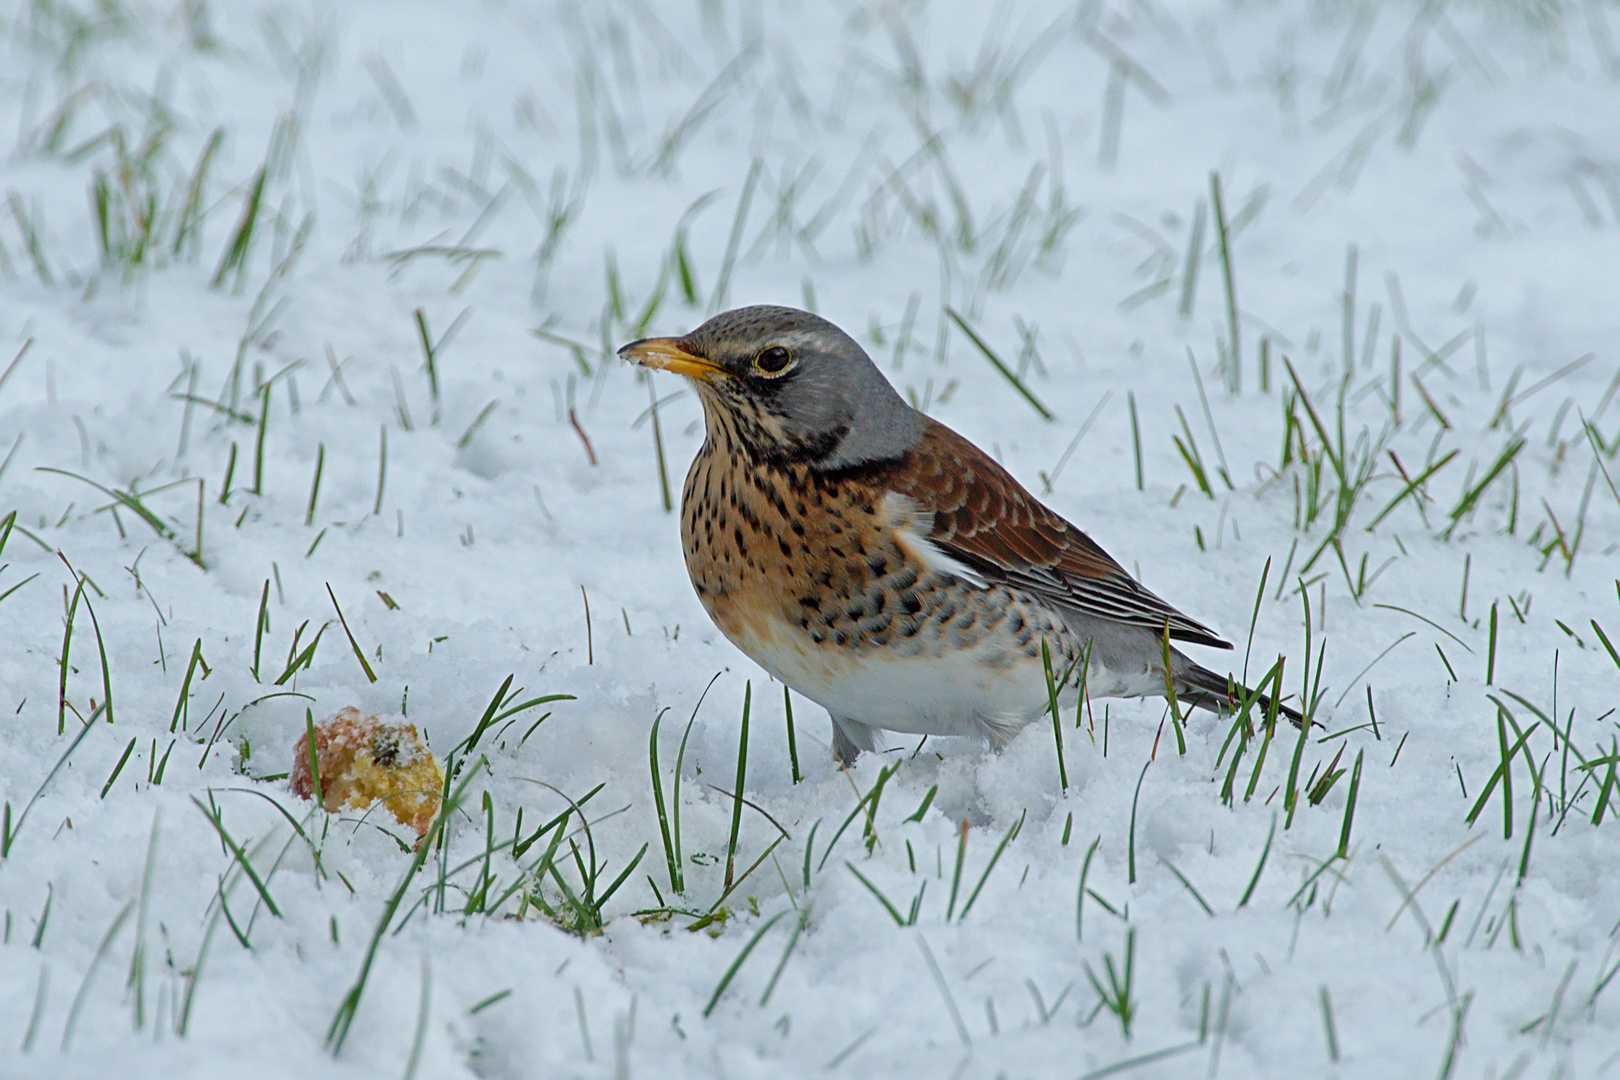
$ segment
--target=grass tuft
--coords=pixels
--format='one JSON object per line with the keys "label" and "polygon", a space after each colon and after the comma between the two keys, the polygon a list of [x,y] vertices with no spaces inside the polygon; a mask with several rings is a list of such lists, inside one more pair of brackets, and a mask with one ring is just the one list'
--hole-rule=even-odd
{"label": "grass tuft", "polygon": [[1096,974],[1087,961],[1082,961],[1084,974],[1098,996],[1098,1009],[1105,1009],[1117,1018],[1126,1041],[1131,1040],[1131,1028],[1140,1006],[1139,1000],[1133,995],[1135,948],[1135,927],[1129,927],[1126,932],[1122,959],[1117,968],[1112,953],[1104,953],[1103,962],[1106,984]]}

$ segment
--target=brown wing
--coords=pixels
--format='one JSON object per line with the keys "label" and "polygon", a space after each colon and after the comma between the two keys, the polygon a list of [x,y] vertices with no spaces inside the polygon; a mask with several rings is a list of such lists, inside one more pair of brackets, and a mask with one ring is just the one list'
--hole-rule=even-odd
{"label": "brown wing", "polygon": [[1167,623],[1171,639],[1225,648],[1233,647],[1206,627],[1184,615],[1138,584],[1124,569],[1082,531],[1040,503],[994,460],[950,428],[926,418],[924,436],[901,465],[884,478],[895,491],[916,500],[924,511],[933,511],[932,542],[989,581],[1011,584],[1082,615],[1139,626],[1162,632]]}

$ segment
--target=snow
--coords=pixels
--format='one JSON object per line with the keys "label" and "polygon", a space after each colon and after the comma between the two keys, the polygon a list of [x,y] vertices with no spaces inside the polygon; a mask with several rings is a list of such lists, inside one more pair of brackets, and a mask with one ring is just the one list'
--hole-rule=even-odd
{"label": "snow", "polygon": [[[1620,256],[1620,22],[1612,5],[887,4],[149,3],[19,4],[0,14],[0,118],[15,137],[0,178],[0,518],[17,513],[0,559],[0,797],[10,811],[0,874],[0,1076],[1082,1076],[1527,1076],[1620,1074],[1619,795],[1602,786],[1616,750],[1620,629],[1616,270]],[[792,778],[781,688],[718,635],[690,590],[661,491],[648,387],[611,350],[642,333],[684,333],[721,305],[808,302],[863,342],[900,390],[986,449],[1166,599],[1239,644],[1198,654],[1254,681],[1284,654],[1284,692],[1321,691],[1298,779],[1346,769],[1320,804],[1284,809],[1295,732],[1246,751],[1227,807],[1228,722],[1193,716],[1179,739],[1161,701],[1097,701],[1080,730],[1063,714],[1064,791],[1050,722],[1034,722],[999,755],[967,740],[892,738],[847,774],[833,767],[822,711],[794,699],[800,784]],[[564,694],[492,725],[463,766],[460,806],[414,876],[409,836],[382,813],[318,813],[280,781],[306,723],[351,707],[416,723],[441,758],[470,736],[509,674],[505,708]],[[511,858],[518,811],[525,836],[601,786],[567,827],[603,889],[647,846],[593,932],[577,936],[513,894],[491,913],[471,901],[487,862],[495,898],[533,869],[551,838]],[[702,434],[696,397],[665,377],[651,382],[673,495]],[[1284,358],[1334,444],[1374,472],[1331,547],[1337,480]],[[787,834],[702,928],[686,929],[723,894],[744,694],[750,715],[736,876]],[[102,177],[114,233],[160,206],[158,242],[137,261],[102,254],[93,193]],[[679,806],[685,894],[672,891],[647,751],[657,716],[661,798]],[[1227,287],[1211,203],[1218,173],[1237,305],[1240,385],[1229,386]],[[261,165],[267,180],[246,263],[214,283]],[[1058,417],[1046,423],[949,319],[949,305]],[[216,128],[194,243],[175,244],[189,181]],[[1129,982],[1130,1028],[1099,1002],[1112,972]],[[333,1016],[367,970],[352,1026],[334,1054]],[[1467,511],[1452,512],[1518,439],[1523,445]],[[1468,822],[1509,749],[1511,829],[1500,781]],[[1408,482],[1438,464],[1424,489],[1372,523]],[[564,842],[556,871],[576,891],[582,874]],[[1206,469],[1213,498],[1200,491],[1176,440]],[[159,531],[98,486],[136,495]],[[324,627],[309,665],[277,680]],[[415,311],[436,345],[431,383]]]}

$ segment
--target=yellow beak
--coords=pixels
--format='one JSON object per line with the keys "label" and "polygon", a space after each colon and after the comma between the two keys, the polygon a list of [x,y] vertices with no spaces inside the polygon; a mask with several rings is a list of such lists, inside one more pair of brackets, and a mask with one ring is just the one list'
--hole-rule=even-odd
{"label": "yellow beak", "polygon": [[680,375],[707,380],[719,376],[730,376],[722,368],[706,359],[694,355],[681,348],[678,339],[665,337],[642,339],[623,346],[619,351],[619,355],[647,367],[670,371]]}

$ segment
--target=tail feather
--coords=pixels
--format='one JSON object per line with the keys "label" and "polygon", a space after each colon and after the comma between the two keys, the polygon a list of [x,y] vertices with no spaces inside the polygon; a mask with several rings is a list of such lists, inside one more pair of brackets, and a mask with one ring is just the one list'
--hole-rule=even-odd
{"label": "tail feather", "polygon": [[1282,701],[1274,701],[1269,697],[1244,686],[1228,676],[1222,676],[1189,660],[1176,673],[1176,693],[1179,704],[1205,709],[1221,714],[1231,714],[1240,711],[1245,702],[1252,702],[1252,714],[1262,719],[1271,714],[1273,707],[1296,727],[1305,727],[1310,723],[1299,711]]}
{"label": "tail feather", "polygon": [[841,768],[850,768],[861,752],[875,750],[875,729],[870,725],[844,717],[832,715],[833,733],[833,753]]}

